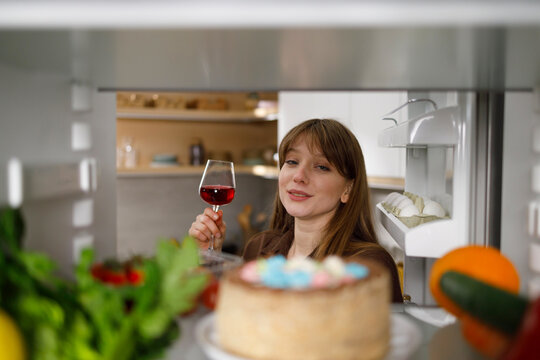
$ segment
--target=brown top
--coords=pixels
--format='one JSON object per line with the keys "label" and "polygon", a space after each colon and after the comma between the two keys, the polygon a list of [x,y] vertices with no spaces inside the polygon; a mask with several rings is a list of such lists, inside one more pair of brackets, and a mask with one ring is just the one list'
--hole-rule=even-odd
{"label": "brown top", "polygon": [[[293,232],[289,231],[285,233],[281,233],[272,231],[266,231],[253,236],[246,245],[244,249],[243,257],[245,261],[253,260],[259,257],[268,257],[280,254],[286,257],[292,245],[293,239]],[[354,254],[344,254],[344,258],[357,258],[358,260],[367,259],[375,260],[388,269],[391,276],[392,296],[392,302],[397,303],[402,303],[403,299],[396,265],[393,259],[387,251],[380,245],[366,242],[366,248]],[[362,241],[355,238],[350,241]]]}

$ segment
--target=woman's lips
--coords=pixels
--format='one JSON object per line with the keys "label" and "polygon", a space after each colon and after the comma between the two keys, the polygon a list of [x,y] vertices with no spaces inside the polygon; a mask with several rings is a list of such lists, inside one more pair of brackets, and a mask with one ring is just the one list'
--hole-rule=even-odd
{"label": "woman's lips", "polygon": [[288,193],[290,199],[297,201],[307,200],[308,199],[312,196],[307,193],[299,190],[296,190],[292,189],[294,190],[289,190]]}

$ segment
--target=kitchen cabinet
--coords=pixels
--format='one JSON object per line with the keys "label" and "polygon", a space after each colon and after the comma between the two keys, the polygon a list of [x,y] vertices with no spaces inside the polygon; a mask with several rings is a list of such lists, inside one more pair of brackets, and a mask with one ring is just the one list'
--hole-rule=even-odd
{"label": "kitchen cabinet", "polygon": [[[136,152],[136,166],[129,168],[119,167],[118,173],[168,173],[172,172],[180,173],[193,171],[197,172],[197,168],[191,169],[190,160],[190,146],[195,142],[199,142],[203,145],[206,158],[210,157],[223,160],[232,159],[237,166],[252,165],[265,165],[263,154],[268,152],[275,153],[277,148],[277,125],[276,121],[242,123],[241,122],[197,121],[178,121],[143,119],[117,119],[117,143],[120,148],[126,138],[131,140],[132,146]],[[156,156],[176,157],[176,161],[164,167],[162,163],[155,162]]]}
{"label": "kitchen cabinet", "polygon": [[140,92],[117,92],[116,96],[117,100],[117,118],[169,120],[244,122],[275,120],[277,109],[277,94],[272,92]]}
{"label": "kitchen cabinet", "polygon": [[[275,164],[272,158],[277,149],[276,93],[241,93],[237,92],[225,93],[117,93],[117,144],[122,152],[123,144],[129,143],[137,154],[135,164],[130,164],[130,169],[122,169],[122,160],[119,164],[119,172],[124,173],[175,174],[190,173],[190,146],[196,143],[202,145],[205,153],[202,157],[234,161],[236,165],[262,165]],[[249,172],[260,172],[260,168],[250,168]],[[155,158],[167,158],[169,162],[160,161]]]}
{"label": "kitchen cabinet", "polygon": [[[363,150],[368,177],[392,181],[403,178],[405,174],[405,149],[389,148],[382,148],[378,146],[377,141],[378,134],[384,129],[393,125],[392,121],[383,121],[384,114],[397,107],[407,101],[407,93],[403,91],[399,92],[335,91],[331,92],[321,91],[312,91],[308,92],[279,92],[279,111],[278,138],[282,139],[288,130],[302,121],[312,118],[333,118],[348,126],[356,136]],[[402,116],[401,112],[392,115],[398,123]]]}
{"label": "kitchen cabinet", "polygon": [[[407,92],[401,92],[354,92],[350,93],[350,128],[356,136],[363,150],[366,164],[366,169],[368,176],[393,177],[403,178],[405,175],[405,150],[402,148],[384,148],[379,146],[377,140],[379,134],[385,129],[395,125],[391,120],[383,120],[385,114],[394,109],[407,102]],[[399,112],[388,116],[396,119],[399,124],[403,119],[402,113]]]}
{"label": "kitchen cabinet", "polygon": [[313,118],[330,118],[338,120],[348,126],[350,125],[350,92],[340,91],[333,92],[327,91],[292,92],[282,91],[278,93],[279,112],[278,137],[280,141],[290,129],[305,120]]}

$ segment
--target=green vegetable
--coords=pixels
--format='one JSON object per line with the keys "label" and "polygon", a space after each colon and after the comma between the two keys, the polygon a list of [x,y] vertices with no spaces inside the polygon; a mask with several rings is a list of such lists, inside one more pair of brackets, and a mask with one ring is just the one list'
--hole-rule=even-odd
{"label": "green vegetable", "polygon": [[453,271],[448,271],[441,276],[440,281],[441,290],[458,306],[472,316],[489,325],[507,334],[512,335],[516,333],[520,327],[524,315],[527,309],[529,303],[527,299],[521,296],[513,294],[502,289],[490,285],[461,273]]}
{"label": "green vegetable", "polygon": [[23,332],[30,359],[50,359],[107,360],[152,359],[163,356],[165,349],[181,334],[175,319],[177,314],[191,307],[207,281],[206,276],[192,271],[199,263],[197,244],[192,238],[186,237],[179,248],[167,240],[158,241],[155,258],[143,260],[144,282],[137,286],[112,287],[93,278],[91,272],[94,256],[92,249],[84,250],[75,269],[75,282],[70,282],[55,275],[56,264],[44,254],[30,252],[22,250],[22,239],[24,232],[24,223],[19,209],[0,209],[0,307],[6,310],[15,320]]}

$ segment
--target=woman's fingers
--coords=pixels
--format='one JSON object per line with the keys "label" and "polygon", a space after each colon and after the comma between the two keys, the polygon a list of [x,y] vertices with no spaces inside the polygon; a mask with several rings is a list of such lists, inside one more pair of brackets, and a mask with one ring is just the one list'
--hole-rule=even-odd
{"label": "woman's fingers", "polygon": [[221,236],[219,237],[215,237],[214,242],[214,248],[218,250],[221,250],[225,239],[226,225],[224,221],[223,222],[221,218],[220,219],[218,226],[220,233]]}
{"label": "woman's fingers", "polygon": [[193,222],[191,226],[189,231],[189,235],[190,235],[196,239],[201,242],[208,242],[210,238],[211,234],[207,227],[202,223],[201,222],[196,220],[197,221]]}
{"label": "woman's fingers", "polygon": [[213,235],[215,243],[214,247],[220,249],[225,235],[226,225],[222,218],[222,210],[217,213],[210,208],[206,208],[203,213],[197,216],[190,228],[188,233],[198,241],[201,248],[208,248],[208,247]]}
{"label": "woman's fingers", "polygon": [[212,237],[213,233],[217,231],[217,225],[209,218],[205,214],[201,214],[197,216],[196,221],[192,225],[191,230],[193,231],[196,238],[204,242],[208,242]]}
{"label": "woman's fingers", "polygon": [[210,238],[212,235],[216,238],[221,238],[222,236],[220,229],[217,222],[221,221],[220,220],[219,214],[217,214],[210,209],[206,209],[204,213],[198,216],[199,221],[205,226],[207,230],[206,235]]}

